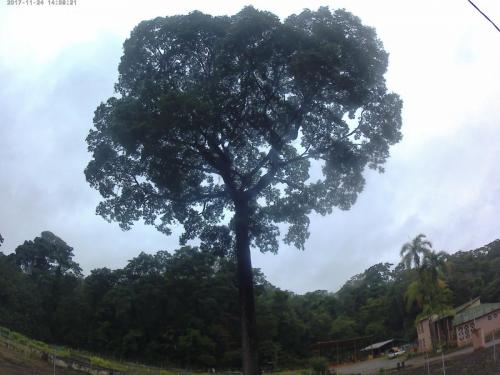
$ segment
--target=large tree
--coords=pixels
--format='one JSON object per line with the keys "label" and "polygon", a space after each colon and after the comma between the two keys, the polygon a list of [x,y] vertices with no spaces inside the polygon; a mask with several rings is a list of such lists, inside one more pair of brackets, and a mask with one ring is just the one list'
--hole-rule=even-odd
{"label": "large tree", "polygon": [[180,243],[199,237],[203,245],[223,252],[233,248],[237,261],[242,328],[243,368],[245,374],[257,374],[254,299],[250,247],[276,252],[280,238],[280,224],[288,224],[283,240],[302,249],[308,236],[309,214],[314,211],[324,215],[331,212],[333,207],[348,210],[364,187],[363,172],[366,166],[379,171],[389,155],[389,147],[401,139],[401,99],[386,89],[384,76],[389,58],[372,28],[364,26],[358,18],[343,10],[332,12],[326,8],[290,16],[283,23],[276,15],[247,7],[236,15],[215,17],[198,12],[183,16],[162,17],[139,23],[125,42],[114,96],[98,106],[87,141],[93,157],[85,171],[87,180],[104,198],[97,208],[97,213],[127,229],[140,218],[169,235],[173,225],[182,224],[185,230]]}

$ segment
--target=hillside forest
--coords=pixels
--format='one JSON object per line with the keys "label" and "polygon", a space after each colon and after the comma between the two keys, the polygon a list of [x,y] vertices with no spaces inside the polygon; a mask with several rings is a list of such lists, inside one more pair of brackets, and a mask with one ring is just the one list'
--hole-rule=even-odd
{"label": "hillside forest", "polygon": [[[184,368],[239,368],[241,361],[235,261],[233,256],[220,257],[216,254],[193,247],[182,247],[174,251],[160,251],[155,254],[141,252],[122,269],[97,268],[85,276],[73,257],[73,248],[51,232],[42,232],[40,236],[25,242],[6,255],[0,252],[0,325],[49,343],[68,346],[116,358]],[[434,251],[424,235],[420,235],[402,247],[400,264],[379,263],[352,277],[336,292],[320,290],[301,295],[272,286],[260,270],[255,270],[256,304],[260,362],[282,368],[301,365],[313,355],[312,346],[320,341],[369,336],[372,342],[392,338],[410,342],[416,339],[415,320],[419,315],[440,311],[463,303],[479,295],[484,302],[500,302],[500,239],[478,249],[450,254]]]}

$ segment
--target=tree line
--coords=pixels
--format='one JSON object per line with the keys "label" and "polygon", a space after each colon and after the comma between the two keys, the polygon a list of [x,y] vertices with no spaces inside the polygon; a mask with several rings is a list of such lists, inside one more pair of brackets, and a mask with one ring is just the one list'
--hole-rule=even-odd
{"label": "tree line", "polygon": [[[61,344],[122,359],[143,361],[147,363],[194,368],[241,368],[240,332],[236,262],[233,255],[222,257],[213,251],[185,246],[172,252],[160,251],[155,254],[141,253],[121,269],[96,268],[84,277],[80,266],[73,259],[73,248],[51,232],[43,232],[40,236],[19,246],[9,256],[0,252],[0,325],[50,343]],[[351,278],[336,293],[320,290],[301,295],[272,286],[260,270],[255,269],[255,285],[259,358],[263,367],[278,368],[300,366],[313,355],[312,346],[315,342],[369,335],[375,341],[396,337],[411,341],[416,337],[414,322],[418,314],[437,308],[428,295],[420,299],[411,294],[412,288],[430,268],[428,256],[434,253],[418,250],[426,247],[425,239],[420,236],[420,243],[402,252],[403,260],[400,264],[380,263]],[[445,290],[447,306],[459,305],[478,295],[486,302],[500,301],[500,239],[481,248],[447,256],[435,279]],[[407,260],[420,253],[420,266],[416,268]]]}

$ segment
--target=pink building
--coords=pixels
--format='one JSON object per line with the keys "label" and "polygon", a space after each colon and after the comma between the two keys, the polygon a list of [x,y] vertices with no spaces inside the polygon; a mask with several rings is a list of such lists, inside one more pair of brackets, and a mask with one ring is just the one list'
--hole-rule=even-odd
{"label": "pink building", "polygon": [[419,352],[429,352],[443,345],[448,346],[453,346],[457,345],[457,336],[454,324],[454,317],[456,318],[469,309],[474,308],[481,305],[479,297],[472,300],[454,309],[449,313],[451,314],[439,315],[435,314],[421,319],[416,322],[416,325],[418,337],[418,348]]}
{"label": "pink building", "polygon": [[484,303],[469,308],[456,315],[453,321],[453,325],[456,331],[457,342],[457,346],[461,347],[472,343],[473,333],[474,330],[479,330],[481,336],[485,336],[494,332],[500,329],[500,303]]}

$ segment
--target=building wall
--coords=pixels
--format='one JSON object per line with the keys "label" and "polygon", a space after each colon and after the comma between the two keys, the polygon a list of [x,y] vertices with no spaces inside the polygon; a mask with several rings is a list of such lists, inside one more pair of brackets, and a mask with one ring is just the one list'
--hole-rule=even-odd
{"label": "building wall", "polygon": [[430,324],[430,319],[428,318],[417,323],[418,344],[419,352],[427,352],[432,350],[432,338]]}
{"label": "building wall", "polygon": [[476,328],[481,328],[485,336],[489,333],[500,329],[500,308],[490,313],[471,321],[466,322],[457,326],[456,327],[457,345],[461,347],[472,343],[472,334],[471,329]]}

